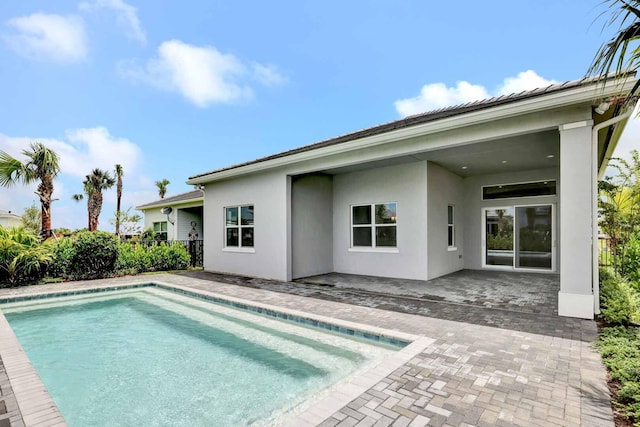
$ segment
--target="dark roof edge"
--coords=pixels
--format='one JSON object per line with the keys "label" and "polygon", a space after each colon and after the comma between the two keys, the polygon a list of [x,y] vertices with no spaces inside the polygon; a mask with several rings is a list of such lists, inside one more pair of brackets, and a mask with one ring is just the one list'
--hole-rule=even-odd
{"label": "dark roof edge", "polygon": [[201,190],[193,190],[193,191],[182,193],[166,198],[158,200],[134,207],[138,210],[141,210],[154,207],[170,205],[171,204],[184,203],[204,198],[204,192]]}
{"label": "dark roof edge", "polygon": [[[335,137],[288,150],[253,160],[190,176],[188,180],[191,180],[242,167],[317,149],[384,133],[438,120],[523,100],[558,92],[599,83],[603,85],[604,77],[596,76],[549,85],[549,86],[507,95],[503,95],[449,107],[434,110],[367,128],[354,132]],[[633,77],[636,73],[623,73],[625,74],[608,76],[608,80],[629,77]]]}

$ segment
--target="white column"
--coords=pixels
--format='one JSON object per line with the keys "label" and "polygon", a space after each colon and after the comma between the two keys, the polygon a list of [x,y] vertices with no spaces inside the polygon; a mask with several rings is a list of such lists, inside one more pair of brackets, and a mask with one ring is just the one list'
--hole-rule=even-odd
{"label": "white column", "polygon": [[592,277],[593,258],[592,241],[593,234],[592,203],[594,196],[592,182],[595,178],[592,173],[592,148],[591,137],[593,121],[589,120],[559,126],[560,136],[560,180],[559,185],[560,217],[560,287],[558,298],[558,315],[592,319],[594,315],[594,299]]}

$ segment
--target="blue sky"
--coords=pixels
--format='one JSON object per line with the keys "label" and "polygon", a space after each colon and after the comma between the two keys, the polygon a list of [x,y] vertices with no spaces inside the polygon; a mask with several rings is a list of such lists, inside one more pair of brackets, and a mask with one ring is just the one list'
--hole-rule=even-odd
{"label": "blue sky", "polygon": [[[95,167],[112,170],[115,163],[123,164],[125,174],[124,208],[158,199],[154,181],[169,178],[168,196],[192,189],[184,183],[188,176],[401,118],[405,115],[490,96],[583,77],[598,46],[610,37],[610,30],[602,32],[603,20],[593,22],[603,10],[600,0],[464,1],[455,3],[400,0],[394,1],[225,1],[23,0],[0,5],[0,149],[16,155],[31,141],[40,140],[61,154],[63,172],[57,180],[52,227],[86,227],[86,204],[73,202],[71,195],[82,191],[81,179]],[[31,187],[0,188],[0,209],[20,213],[36,199]],[[107,192],[99,227],[110,231],[115,204],[115,189]],[[629,125],[619,153],[633,148],[640,127],[635,121]]]}

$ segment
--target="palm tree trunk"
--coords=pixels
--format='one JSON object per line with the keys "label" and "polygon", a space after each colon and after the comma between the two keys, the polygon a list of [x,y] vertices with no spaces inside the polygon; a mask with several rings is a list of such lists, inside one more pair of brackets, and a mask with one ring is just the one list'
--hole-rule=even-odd
{"label": "palm tree trunk", "polygon": [[51,236],[51,199],[53,191],[53,178],[48,174],[43,176],[36,193],[39,196],[41,204],[41,236],[43,240]]}

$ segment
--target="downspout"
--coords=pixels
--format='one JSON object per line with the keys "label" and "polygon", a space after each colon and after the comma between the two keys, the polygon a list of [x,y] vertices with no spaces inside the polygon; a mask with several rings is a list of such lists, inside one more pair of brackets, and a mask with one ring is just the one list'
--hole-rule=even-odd
{"label": "downspout", "polygon": [[598,221],[598,203],[599,195],[597,186],[598,184],[598,135],[599,131],[628,118],[632,113],[634,109],[630,109],[624,113],[607,120],[593,127],[592,132],[592,200],[592,255],[593,259],[592,266],[592,287],[594,298],[594,314],[600,314],[600,309],[599,296],[600,292],[599,285],[599,268]]}

